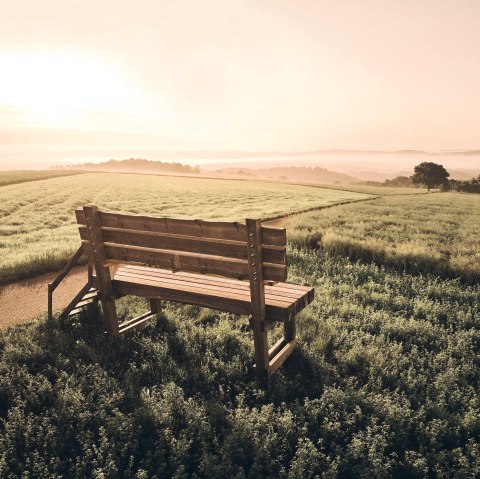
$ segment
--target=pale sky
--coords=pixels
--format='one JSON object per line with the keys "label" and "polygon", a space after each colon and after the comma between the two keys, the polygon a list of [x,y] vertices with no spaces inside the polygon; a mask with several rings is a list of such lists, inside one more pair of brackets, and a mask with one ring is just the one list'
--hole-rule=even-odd
{"label": "pale sky", "polygon": [[479,149],[480,145],[480,0],[316,0],[110,0],[0,0],[0,152],[38,151],[43,148],[71,150],[147,149],[170,150],[210,149],[219,150],[289,151],[329,149]]}

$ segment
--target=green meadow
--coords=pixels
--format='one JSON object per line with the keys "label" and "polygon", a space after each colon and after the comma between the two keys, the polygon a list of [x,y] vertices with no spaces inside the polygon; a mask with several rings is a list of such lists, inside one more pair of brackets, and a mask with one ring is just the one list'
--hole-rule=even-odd
{"label": "green meadow", "polygon": [[[167,302],[160,318],[130,338],[110,338],[105,335],[100,312],[96,307],[79,316],[48,325],[44,317],[35,322],[0,331],[0,477],[13,478],[245,478],[475,478],[480,468],[480,287],[478,279],[478,236],[480,197],[449,193],[416,196],[387,196],[290,217],[287,221],[289,281],[315,286],[315,300],[298,317],[299,347],[273,377],[269,390],[258,389],[253,368],[253,342],[246,317]],[[44,245],[58,244],[74,232],[72,208],[93,201],[109,209],[187,217],[239,219],[249,215],[272,216],[347,200],[336,196],[340,191],[250,182],[157,178],[135,175],[113,175],[110,186],[99,190],[101,174],[39,181],[34,203],[26,190],[16,196],[18,219],[39,218],[34,227],[46,236]],[[122,320],[146,311],[147,305],[143,299],[128,297],[118,301]],[[54,236],[60,220],[64,226],[59,236]]]}

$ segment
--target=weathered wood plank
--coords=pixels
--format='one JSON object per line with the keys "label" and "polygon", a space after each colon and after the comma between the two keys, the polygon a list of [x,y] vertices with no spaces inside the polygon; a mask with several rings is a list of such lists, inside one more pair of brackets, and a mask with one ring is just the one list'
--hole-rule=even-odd
{"label": "weathered wood plank", "polygon": [[149,320],[155,319],[156,315],[149,311],[149,312],[145,313],[142,315],[127,321],[123,323],[119,326],[119,334],[124,335],[130,334],[139,329],[144,327]]}
{"label": "weathered wood plank", "polygon": [[[246,233],[246,225],[238,222],[218,222],[210,221],[167,218],[99,211],[102,227],[108,227],[148,231],[200,237],[205,238],[213,238],[238,241],[245,241]],[[286,246],[286,232],[285,228],[281,228],[266,226],[262,226],[261,231],[261,240],[264,245]],[[84,213],[80,208],[75,211],[78,224],[86,224]]]}
{"label": "weathered wood plank", "polygon": [[[122,270],[136,270],[144,272],[147,274],[150,272],[155,275],[159,274],[168,275],[175,275],[176,278],[198,278],[197,274],[184,271],[175,271],[164,269],[148,267],[133,263],[126,263],[121,265]],[[265,289],[280,290],[287,295],[291,295],[295,297],[302,293],[308,293],[313,291],[312,287],[280,282],[273,282],[272,285],[265,284]],[[215,276],[203,276],[202,281],[216,283],[227,284],[233,287],[239,284],[240,280]],[[240,283],[249,288],[249,282],[244,281]]]}
{"label": "weathered wood plank", "polygon": [[284,346],[285,344],[285,340],[284,338],[281,338],[269,349],[268,353],[269,361],[273,359]]}
{"label": "weathered wood plank", "polygon": [[[199,281],[178,280],[174,278],[169,278],[161,276],[152,276],[136,273],[126,272],[120,268],[113,280],[119,281],[124,280],[148,284],[155,284],[161,287],[168,287],[177,288],[179,291],[193,289],[207,293],[213,296],[229,298],[230,297],[238,298],[250,304],[250,289],[233,288],[229,286],[213,285]],[[292,312],[296,311],[297,304],[300,304],[300,298],[287,298],[283,296],[279,296],[272,294],[266,293],[266,301],[270,304],[286,309]]]}
{"label": "weathered wood plank", "polygon": [[[218,295],[226,293],[233,293],[245,297],[246,301],[250,302],[250,289],[248,283],[241,281],[236,281],[237,284],[216,282],[210,281],[211,277],[202,275],[191,275],[186,277],[164,270],[149,268],[145,271],[132,270],[121,265],[113,279],[117,279],[121,277],[128,277],[135,278],[136,281],[155,281],[175,285],[179,289],[190,286],[206,289]],[[313,300],[313,290],[306,292],[297,292],[293,296],[290,292],[288,297],[274,287],[265,286],[265,299],[267,304],[274,304],[287,309],[290,313],[294,314],[298,312]]]}
{"label": "weathered wood plank", "polygon": [[[196,236],[206,238],[215,238],[240,241],[245,240],[246,228],[244,224],[237,222],[216,222],[210,221],[169,218],[100,211],[101,226],[106,227],[121,228],[174,234]],[[78,209],[77,220],[80,224],[85,224],[81,212]]]}
{"label": "weathered wood plank", "polygon": [[286,230],[285,228],[272,227],[268,226],[261,226],[261,241],[264,246],[267,245],[286,246],[287,243]]}
{"label": "weathered wood plank", "polygon": [[[156,284],[140,284],[136,282],[131,282],[123,280],[114,280],[115,290],[119,295],[134,295],[146,297],[150,297],[161,294],[162,300],[171,301],[201,306],[242,315],[248,315],[250,312],[250,303],[239,299],[231,298],[227,300],[196,291],[188,291],[169,288],[161,288]],[[269,322],[284,322],[289,320],[289,314],[286,309],[267,305],[266,309],[268,316]]]}
{"label": "weathered wood plank", "polygon": [[[106,259],[124,262],[133,262],[157,266],[163,268],[179,271],[181,270],[200,273],[224,276],[239,279],[246,279],[248,276],[248,264],[246,260],[241,260],[219,256],[207,255],[133,246],[129,245],[123,245],[112,243],[105,243]],[[286,265],[266,263],[263,266],[263,273],[266,278],[275,281],[284,281],[286,274]],[[90,255],[91,248],[88,241],[83,240],[84,247]]]}
{"label": "weathered wood plank", "polygon": [[[200,238],[192,236],[176,235],[146,231],[131,230],[106,227],[102,227],[102,234],[104,242],[122,244],[126,244],[136,246],[196,253],[228,257],[247,260],[246,235],[244,241],[237,241],[207,238]],[[285,247],[279,246],[264,246],[264,261],[270,263],[281,264],[285,264],[286,260],[285,255]],[[85,226],[80,226],[79,229],[81,239],[85,240],[89,239],[88,231]]]}
{"label": "weathered wood plank", "polygon": [[268,366],[268,372],[271,374],[275,372],[285,361],[292,353],[296,346],[298,340],[294,339],[285,344],[285,346],[269,361]]}

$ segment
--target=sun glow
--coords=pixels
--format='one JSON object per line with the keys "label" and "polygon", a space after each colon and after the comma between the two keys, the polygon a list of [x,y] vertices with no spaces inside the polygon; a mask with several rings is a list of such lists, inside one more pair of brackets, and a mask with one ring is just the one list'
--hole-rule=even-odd
{"label": "sun glow", "polygon": [[136,100],[134,89],[128,83],[122,71],[100,58],[82,56],[77,54],[55,53],[16,53],[0,54],[0,63],[2,71],[0,78],[0,103],[18,109],[27,116],[29,122],[41,126],[79,126],[85,120],[89,113],[127,113],[135,109]]}

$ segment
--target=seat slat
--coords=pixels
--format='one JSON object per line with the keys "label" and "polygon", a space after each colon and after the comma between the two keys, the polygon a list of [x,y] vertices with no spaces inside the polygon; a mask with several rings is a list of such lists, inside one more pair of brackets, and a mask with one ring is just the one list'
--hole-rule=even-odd
{"label": "seat slat", "polygon": [[[196,283],[192,278],[176,279],[163,275],[162,270],[151,268],[144,268],[152,270],[147,275],[145,271],[129,271],[123,266],[116,271],[112,283],[116,292],[123,294],[133,294],[162,297],[164,299],[216,308],[240,314],[249,314],[251,309],[250,294],[249,290],[234,289],[228,285],[224,287],[217,285],[213,285],[203,282],[207,277],[196,275]],[[266,305],[269,320],[278,321],[286,321],[312,300],[311,292],[299,293],[296,298],[282,297],[269,291],[266,295]],[[241,286],[245,283],[237,281]],[[273,290],[275,287],[266,287]],[[176,273],[169,275],[175,277]],[[159,274],[155,278],[155,273]]]}
{"label": "seat slat", "polygon": [[[276,282],[273,287],[283,289],[281,290],[296,292],[307,292],[312,290],[312,288],[308,286],[299,285],[288,283],[280,282]],[[234,285],[238,283],[238,280],[229,278],[225,278],[216,276],[205,276],[205,281],[217,282]],[[164,270],[160,270],[164,274],[171,274],[180,277],[196,277],[198,274],[182,271],[178,271]],[[132,269],[143,271],[148,271],[153,269],[149,267],[136,264],[130,264],[126,263],[121,265],[123,268],[128,270]],[[265,285],[267,288],[272,286]],[[157,269],[153,268],[154,272]]]}
{"label": "seat slat", "polygon": [[[175,285],[180,288],[189,287],[199,288],[213,294],[222,295],[231,293],[240,296],[250,303],[250,290],[243,287],[243,282],[239,281],[238,287],[233,287],[230,285],[210,284],[202,281],[198,281],[182,279],[177,279],[173,277],[165,277],[161,275],[149,275],[142,273],[125,272],[122,268],[114,275],[114,280],[128,279],[146,281],[154,281],[162,284]],[[272,291],[266,292],[266,298],[281,307],[288,307],[298,298],[287,297],[278,292]]]}
{"label": "seat slat", "polygon": [[[237,299],[250,304],[250,296],[244,292],[237,290],[233,290],[229,288],[213,287],[199,283],[170,280],[163,278],[148,277],[140,275],[128,275],[117,272],[114,277],[114,281],[126,281],[157,286],[160,288],[172,288],[188,292],[188,291],[197,292],[210,296],[227,299]],[[287,300],[283,300],[277,297],[270,297],[269,301],[271,305],[287,309],[292,307],[292,302]]]}
{"label": "seat slat", "polygon": [[[170,281],[179,281],[200,283],[206,287],[214,288],[219,287],[241,292],[250,296],[250,290],[249,283],[245,281],[233,280],[217,277],[179,272],[174,272],[170,270],[166,270],[146,267],[131,267],[134,265],[123,265],[117,270],[117,274],[120,273],[124,275],[138,275],[147,277],[160,278]],[[303,290],[294,290],[282,287],[287,283],[277,283],[273,286],[266,285],[265,288],[266,295],[295,300],[303,294],[308,294],[312,288],[306,288]]]}
{"label": "seat slat", "polygon": [[[161,293],[162,300],[180,302],[180,303],[196,305],[244,315],[250,314],[250,304],[237,299],[226,299],[213,296],[209,296],[198,292],[188,292],[172,289],[162,288]],[[120,294],[130,294],[147,297],[152,297],[159,296],[159,288],[154,285],[130,283],[122,281],[118,281],[115,286],[116,291]],[[272,306],[267,306],[268,320],[283,322],[287,321],[291,318],[291,314],[285,309]]]}

